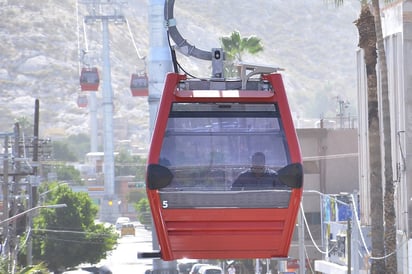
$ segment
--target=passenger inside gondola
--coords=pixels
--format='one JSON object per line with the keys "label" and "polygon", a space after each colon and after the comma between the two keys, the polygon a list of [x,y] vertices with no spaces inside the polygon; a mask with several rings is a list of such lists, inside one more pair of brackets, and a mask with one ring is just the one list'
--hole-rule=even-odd
{"label": "passenger inside gondola", "polygon": [[[289,155],[287,149],[287,144],[276,106],[272,104],[249,104],[227,103],[223,104],[201,103],[176,103],[172,106],[163,140],[158,164],[168,169],[174,175],[169,184],[161,187],[162,191],[231,191],[233,183],[242,171],[249,170],[259,173],[272,171],[276,175],[276,171],[289,164]],[[241,184],[238,189],[253,190],[281,188],[277,182],[269,181],[267,177],[258,175],[258,179],[263,180],[266,187],[246,182],[233,185]],[[253,158],[263,162],[263,167],[257,164],[250,169],[250,156],[259,150],[261,155]]]}
{"label": "passenger inside gondola", "polygon": [[266,167],[265,162],[265,156],[263,152],[257,152],[252,155],[251,161],[251,166],[248,170],[244,171],[239,175],[235,181],[232,186],[232,190],[247,190],[268,189],[272,189],[278,187],[286,187],[278,179],[277,172],[271,169]]}

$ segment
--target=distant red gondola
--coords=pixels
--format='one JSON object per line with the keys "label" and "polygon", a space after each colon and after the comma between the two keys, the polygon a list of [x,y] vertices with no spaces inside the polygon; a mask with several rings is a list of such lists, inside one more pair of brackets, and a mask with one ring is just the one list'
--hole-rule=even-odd
{"label": "distant red gondola", "polygon": [[131,92],[133,97],[142,96],[148,96],[148,78],[146,74],[142,75],[136,74],[132,74],[130,85]]}
{"label": "distant red gondola", "polygon": [[81,90],[84,91],[97,91],[99,87],[99,75],[98,71],[96,67],[91,67],[93,68],[82,68],[80,79]]}
{"label": "distant red gondola", "polygon": [[77,99],[77,103],[78,107],[83,108],[87,107],[88,103],[88,101],[87,96],[83,95],[79,95]]}
{"label": "distant red gondola", "polygon": [[[220,79],[205,80],[187,79],[185,75],[172,73],[167,76],[148,156],[147,179],[147,191],[158,240],[161,250],[151,257],[158,256],[167,261],[184,258],[197,259],[233,259],[287,257],[299,209],[302,193],[303,176],[300,149],[292,119],[281,75],[274,69],[255,70],[264,72],[258,78],[227,81]],[[276,181],[281,183],[262,189],[233,188],[232,184],[240,173],[250,167],[250,157],[256,152],[263,152],[266,156],[266,167],[277,171]]]}

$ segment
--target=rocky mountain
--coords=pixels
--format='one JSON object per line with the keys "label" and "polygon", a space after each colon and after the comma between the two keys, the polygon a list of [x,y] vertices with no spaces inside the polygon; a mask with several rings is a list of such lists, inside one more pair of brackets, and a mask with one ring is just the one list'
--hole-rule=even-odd
{"label": "rocky mountain", "polygon": [[[284,75],[292,110],[296,116],[313,118],[336,115],[336,97],[340,96],[351,103],[352,113],[356,114],[356,70],[357,30],[353,23],[360,11],[358,0],[346,1],[342,7],[337,8],[323,0],[254,0],[250,1],[228,0],[176,0],[174,10],[178,28],[184,38],[204,51],[219,46],[219,38],[237,30],[244,36],[256,35],[262,40],[264,51],[255,56],[243,56],[245,62],[277,66],[285,69]],[[16,119],[27,117],[30,121],[33,116],[35,99],[40,99],[40,135],[56,137],[89,132],[89,117],[87,108],[78,108],[76,101],[81,93],[79,83],[79,71],[86,63],[102,68],[102,33],[100,24],[83,25],[83,19],[89,12],[84,4],[92,1],[60,0],[0,0],[0,55],[1,59],[0,76],[1,98],[0,132],[10,132]],[[149,54],[149,35],[148,16],[149,0],[131,0],[120,7],[128,23],[110,25],[110,45],[111,77],[114,96],[114,123],[126,123],[133,136],[127,136],[139,146],[147,147],[149,118],[147,98],[132,97],[129,88],[131,73],[145,70],[145,62],[140,58]],[[193,75],[203,76],[209,73],[209,63],[178,55],[179,60],[183,67]],[[87,51],[86,57],[82,58],[82,51]],[[106,4],[115,1],[101,0]],[[97,97],[102,98],[99,90]]]}

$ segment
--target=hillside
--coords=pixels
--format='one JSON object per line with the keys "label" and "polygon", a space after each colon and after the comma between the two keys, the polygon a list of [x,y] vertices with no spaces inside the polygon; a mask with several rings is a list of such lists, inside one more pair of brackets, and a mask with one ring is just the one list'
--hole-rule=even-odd
{"label": "hillside", "polygon": [[[204,50],[219,46],[219,38],[228,35],[234,30],[239,30],[242,36],[255,35],[263,40],[264,52],[256,56],[244,56],[244,61],[281,67],[285,69],[286,86],[293,113],[300,117],[317,118],[322,115],[333,116],[337,113],[336,95],[351,101],[351,113],[356,113],[356,69],[357,31],[353,23],[359,12],[359,1],[347,1],[343,7],[337,8],[320,0],[256,0],[252,1],[224,0],[176,0],[175,15],[179,31],[191,43]],[[87,45],[89,61],[93,66],[101,67],[101,26],[97,23],[82,29],[82,16],[89,15],[80,3],[78,13],[75,0],[0,0],[0,55],[2,63],[0,70],[1,104],[0,132],[9,132],[16,119],[25,116],[32,120],[35,98],[40,99],[40,135],[45,136],[62,136],[89,132],[89,120],[87,108],[77,108],[76,99],[81,92],[78,82],[79,70],[83,65],[80,61],[79,54]],[[118,25],[110,24],[110,42],[115,121],[127,120],[129,129],[134,132],[133,141],[143,147],[147,146],[148,134],[148,106],[146,98],[132,98],[129,89],[130,74],[138,70],[144,70],[144,63],[138,56],[126,24]],[[148,0],[133,0],[123,9],[140,55],[147,56],[149,51]],[[179,55],[179,60],[188,72],[202,77],[209,64]],[[83,33],[87,34],[86,45]]]}

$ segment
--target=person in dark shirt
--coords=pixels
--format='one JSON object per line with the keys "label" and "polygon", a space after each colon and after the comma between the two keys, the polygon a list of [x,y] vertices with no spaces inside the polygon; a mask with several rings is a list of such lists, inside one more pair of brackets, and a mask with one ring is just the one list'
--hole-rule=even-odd
{"label": "person in dark shirt", "polygon": [[265,157],[264,153],[260,152],[253,153],[251,167],[245,171],[240,174],[232,185],[232,190],[249,190],[268,189],[272,189],[277,186],[283,186],[278,180],[276,171],[270,169],[265,166]]}

